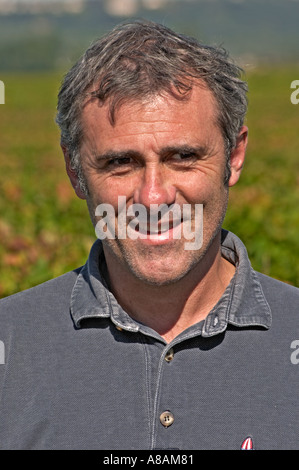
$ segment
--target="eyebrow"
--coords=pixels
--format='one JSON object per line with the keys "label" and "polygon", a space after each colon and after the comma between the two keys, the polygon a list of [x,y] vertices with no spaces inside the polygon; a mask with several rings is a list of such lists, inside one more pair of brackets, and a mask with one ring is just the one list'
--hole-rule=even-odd
{"label": "eyebrow", "polygon": [[[166,156],[171,154],[173,155],[177,153],[187,153],[201,155],[208,155],[208,148],[204,145],[197,146],[181,145],[177,146],[169,146],[163,147],[159,153],[160,157]],[[105,160],[109,160],[129,157],[142,158],[143,154],[135,150],[131,149],[127,149],[125,150],[117,151],[113,150],[109,150],[101,154],[96,154],[96,158],[98,161]]]}

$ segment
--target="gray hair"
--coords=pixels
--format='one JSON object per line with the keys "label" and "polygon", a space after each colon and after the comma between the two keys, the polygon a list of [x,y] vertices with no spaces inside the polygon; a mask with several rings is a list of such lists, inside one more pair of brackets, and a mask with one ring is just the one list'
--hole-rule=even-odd
{"label": "gray hair", "polygon": [[112,125],[114,122],[115,110],[128,101],[144,99],[164,91],[178,99],[187,99],[194,80],[199,79],[204,82],[213,94],[218,105],[218,122],[224,139],[227,156],[227,169],[225,179],[226,184],[230,176],[229,159],[230,152],[236,145],[236,138],[243,124],[247,108],[247,83],[241,80],[242,69],[233,62],[224,49],[200,44],[196,39],[179,34],[162,25],[147,21],[134,21],[119,25],[106,35],[92,44],[66,75],[62,83],[58,98],[57,114],[56,121],[61,131],[61,144],[67,148],[73,169],[77,172],[82,191],[87,192],[85,180],[81,167],[80,146],[82,137],[81,110],[88,97],[96,97],[102,104],[109,99],[110,118]]}

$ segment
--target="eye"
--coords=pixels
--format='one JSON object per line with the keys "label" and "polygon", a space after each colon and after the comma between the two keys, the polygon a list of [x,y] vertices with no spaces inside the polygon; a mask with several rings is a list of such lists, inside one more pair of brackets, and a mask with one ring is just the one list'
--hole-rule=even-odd
{"label": "eye", "polygon": [[130,172],[135,171],[138,167],[139,166],[138,161],[134,156],[128,155],[119,155],[121,156],[114,155],[116,156],[111,155],[110,157],[106,159],[105,166],[102,168],[113,175],[124,175]]}
{"label": "eye", "polygon": [[117,158],[112,158],[108,160],[108,166],[113,167],[117,167],[131,164],[133,163],[133,159],[130,157],[115,157]]}
{"label": "eye", "polygon": [[194,156],[194,154],[192,153],[178,153],[174,155],[173,154],[173,158],[178,160],[182,160],[190,158],[193,158]]}
{"label": "eye", "polygon": [[174,154],[173,154],[170,159],[170,160],[176,164],[190,164],[196,161],[197,159],[197,157],[195,153],[193,152],[179,152]]}

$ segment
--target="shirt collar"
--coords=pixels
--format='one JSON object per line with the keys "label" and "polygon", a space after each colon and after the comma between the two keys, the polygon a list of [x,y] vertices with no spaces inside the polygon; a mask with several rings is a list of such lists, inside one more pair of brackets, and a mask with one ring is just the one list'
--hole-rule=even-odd
{"label": "shirt collar", "polygon": [[260,326],[268,329],[271,325],[272,319],[271,309],[265,297],[256,272],[253,270],[249,260],[246,248],[240,239],[231,232],[222,229],[222,235],[221,246],[222,256],[235,265],[236,269],[234,276],[220,299],[206,318],[204,324],[202,331],[202,336],[211,336],[223,332],[226,328],[228,324],[239,327],[249,327]]}
{"label": "shirt collar", "polygon": [[96,240],[91,249],[87,262],[82,268],[78,276],[71,295],[71,314],[76,327],[80,327],[82,320],[93,318],[110,318],[116,326],[132,331],[138,331],[139,327],[131,318],[120,306],[113,295],[108,288],[103,274],[106,270],[106,266],[101,240]]}
{"label": "shirt collar", "polygon": [[[268,329],[271,324],[271,310],[264,296],[262,288],[257,276],[249,261],[246,248],[238,237],[230,232],[222,230],[222,256],[236,266],[235,274],[229,285],[220,299],[203,322],[201,333],[204,336],[212,336],[223,332],[229,324],[239,327],[261,326]],[[76,327],[80,327],[82,319],[95,318],[110,318],[115,325],[124,329],[134,332],[139,331],[141,325],[136,322],[123,310],[107,287],[103,274],[106,268],[101,240],[97,240],[92,246],[89,257],[79,274],[71,295],[71,314]]]}

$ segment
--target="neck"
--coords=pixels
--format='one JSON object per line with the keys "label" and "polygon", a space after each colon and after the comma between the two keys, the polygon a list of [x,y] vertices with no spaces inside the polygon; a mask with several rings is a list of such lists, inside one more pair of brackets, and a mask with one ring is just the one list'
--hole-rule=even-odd
{"label": "neck", "polygon": [[132,318],[150,327],[157,332],[168,342],[172,341],[176,336],[189,327],[198,322],[205,319],[209,312],[221,297],[234,274],[235,270],[233,265],[221,257],[220,244],[219,239],[215,239],[207,254],[203,258],[200,263],[182,279],[173,284],[158,286],[145,283],[127,272],[123,273],[123,267],[113,265],[113,269],[106,257],[111,290],[119,303]]}

